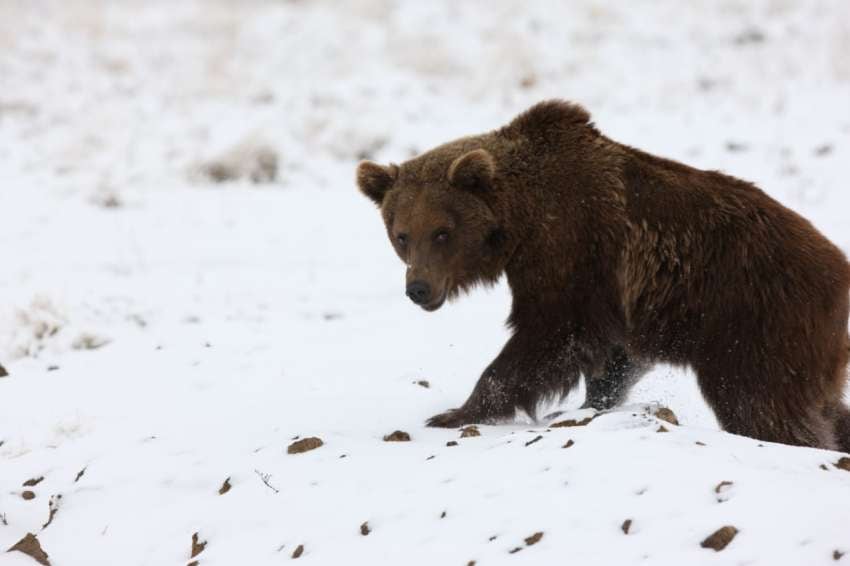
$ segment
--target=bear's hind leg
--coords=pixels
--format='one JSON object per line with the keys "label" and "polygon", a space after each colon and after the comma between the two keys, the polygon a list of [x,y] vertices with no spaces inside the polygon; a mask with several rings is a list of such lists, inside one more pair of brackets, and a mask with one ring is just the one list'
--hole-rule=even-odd
{"label": "bear's hind leg", "polygon": [[837,445],[834,422],[826,416],[816,400],[807,398],[803,390],[798,391],[796,395],[788,391],[794,383],[779,387],[775,376],[760,374],[756,371],[741,371],[733,375],[728,368],[696,368],[700,388],[705,399],[714,412],[722,428],[728,432],[770,442],[829,449],[835,449]]}
{"label": "bear's hind leg", "polygon": [[850,453],[850,408],[838,402],[829,406],[826,412],[826,416],[832,422],[834,429],[834,434],[837,445],[837,449],[844,452]]}
{"label": "bear's hind leg", "polygon": [[586,399],[581,408],[592,408],[598,410],[609,410],[622,404],[631,388],[647,371],[648,367],[630,358],[622,347],[618,346],[612,349],[602,371],[598,375],[585,375],[586,391]]}

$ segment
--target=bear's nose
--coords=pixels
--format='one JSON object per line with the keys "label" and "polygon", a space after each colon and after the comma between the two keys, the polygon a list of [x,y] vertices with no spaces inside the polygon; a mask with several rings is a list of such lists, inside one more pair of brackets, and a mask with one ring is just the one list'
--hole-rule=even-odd
{"label": "bear's nose", "polygon": [[417,280],[407,284],[406,294],[415,304],[420,305],[427,303],[429,301],[431,293],[430,286],[425,281]]}

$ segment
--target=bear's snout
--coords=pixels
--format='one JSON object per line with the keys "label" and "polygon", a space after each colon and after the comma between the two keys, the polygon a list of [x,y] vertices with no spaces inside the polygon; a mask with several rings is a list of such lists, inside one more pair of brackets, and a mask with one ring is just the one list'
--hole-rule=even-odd
{"label": "bear's snout", "polygon": [[420,305],[427,304],[431,298],[431,287],[427,282],[420,280],[414,280],[407,285],[406,294],[415,304]]}

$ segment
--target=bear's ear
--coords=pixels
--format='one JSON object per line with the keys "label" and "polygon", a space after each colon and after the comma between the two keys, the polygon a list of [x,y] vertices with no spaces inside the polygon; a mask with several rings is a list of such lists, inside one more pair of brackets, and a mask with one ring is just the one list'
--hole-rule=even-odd
{"label": "bear's ear", "polygon": [[457,187],[467,189],[485,189],[489,187],[495,174],[495,160],[489,152],[483,149],[475,149],[455,159],[450,166],[448,172],[449,183]]}
{"label": "bear's ear", "polygon": [[359,188],[362,193],[373,201],[376,205],[381,206],[386,192],[393,186],[398,174],[398,167],[392,164],[385,167],[369,161],[362,161],[357,168],[357,183]]}

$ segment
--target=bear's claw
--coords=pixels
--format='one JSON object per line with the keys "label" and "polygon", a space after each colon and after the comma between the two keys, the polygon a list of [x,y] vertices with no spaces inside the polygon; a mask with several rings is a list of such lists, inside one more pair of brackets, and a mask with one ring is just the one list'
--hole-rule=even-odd
{"label": "bear's claw", "polygon": [[452,409],[429,418],[426,422],[426,425],[430,427],[447,428],[456,428],[474,422],[462,409]]}

